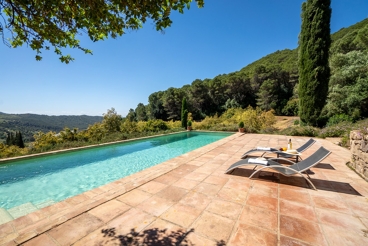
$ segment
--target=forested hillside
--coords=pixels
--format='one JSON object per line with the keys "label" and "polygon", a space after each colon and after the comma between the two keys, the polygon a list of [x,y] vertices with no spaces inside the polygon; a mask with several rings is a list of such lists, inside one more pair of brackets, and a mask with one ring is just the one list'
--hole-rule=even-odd
{"label": "forested hillside", "polygon": [[[233,73],[219,75],[211,79],[195,80],[191,83],[180,88],[170,88],[166,90],[152,93],[148,99],[148,105],[140,104],[134,109],[130,109],[127,119],[134,120],[160,119],[167,120],[179,120],[182,98],[186,96],[189,113],[190,111],[194,120],[201,120],[207,116],[220,115],[228,108],[258,106],[264,110],[273,109],[277,115],[285,115],[292,116],[298,114],[298,49],[277,51],[260,59]],[[331,78],[329,82],[329,92],[326,106],[323,110],[326,120],[335,115],[356,119],[368,117],[368,58],[368,18],[354,25],[343,29],[331,35],[332,43],[330,49],[330,56]]]}
{"label": "forested hillside", "polygon": [[7,132],[12,131],[20,131],[22,134],[25,141],[31,140],[34,134],[39,131],[46,132],[53,131],[58,132],[62,130],[66,127],[73,129],[73,128],[77,128],[81,130],[86,129],[90,125],[92,125],[97,122],[101,122],[103,118],[102,116],[89,116],[85,115],[77,116],[54,116],[31,114],[6,114],[0,112],[0,142],[3,142],[6,138]]}
{"label": "forested hillside", "polygon": [[[262,58],[233,73],[219,75],[212,79],[196,80],[180,88],[169,88],[164,91],[155,92],[148,96],[148,106],[140,102],[135,109],[131,109],[126,117],[129,122],[153,120],[180,120],[182,101],[185,96],[187,107],[193,120],[201,120],[208,116],[220,115],[230,108],[245,108],[249,106],[258,107],[262,110],[268,111],[272,109],[278,115],[284,115],[291,116],[298,115],[298,49],[287,50],[277,51]],[[330,57],[331,77],[329,83],[329,92],[326,105],[322,112],[327,119],[337,117],[352,120],[368,117],[368,18],[354,25],[343,29],[331,35],[332,43],[330,50]],[[0,112],[0,142],[5,141],[8,131],[20,131],[26,141],[32,140],[33,135],[38,131],[47,132],[61,132],[66,126],[70,129],[76,128],[82,130],[95,123],[104,120],[99,116],[52,116],[29,114],[5,114]]]}

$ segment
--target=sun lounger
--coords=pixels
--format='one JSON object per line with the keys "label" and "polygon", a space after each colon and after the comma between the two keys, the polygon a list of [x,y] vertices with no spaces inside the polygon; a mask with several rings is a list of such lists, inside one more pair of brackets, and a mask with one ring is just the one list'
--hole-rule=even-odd
{"label": "sun lounger", "polygon": [[[268,147],[258,147],[254,149],[252,149],[244,153],[241,157],[241,159],[245,159],[251,154],[258,152],[263,152],[261,156],[262,157],[264,157],[269,154],[276,154],[279,156],[277,157],[291,158],[295,157],[295,155],[291,155],[281,151],[279,149]],[[297,152],[301,153],[307,149],[317,141],[311,138],[305,143],[303,145],[296,149]]]}
{"label": "sun lounger", "polygon": [[300,174],[316,191],[316,189],[312,182],[308,178],[310,178],[306,172],[307,178],[301,173],[308,170],[314,166],[318,164],[328,156],[331,152],[323,147],[320,147],[318,150],[307,158],[301,161],[290,166],[284,166],[273,160],[269,159],[259,159],[249,158],[241,160],[233,164],[229,167],[225,173],[229,173],[233,170],[242,166],[246,166],[250,165],[261,166],[261,168],[254,172],[249,178],[251,178],[257,173],[264,169],[268,168],[272,169],[285,176],[291,176],[295,174]]}

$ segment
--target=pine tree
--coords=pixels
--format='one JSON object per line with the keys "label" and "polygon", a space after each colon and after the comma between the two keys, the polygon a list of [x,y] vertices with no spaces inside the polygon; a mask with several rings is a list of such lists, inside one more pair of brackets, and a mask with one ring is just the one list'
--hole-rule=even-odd
{"label": "pine tree", "polygon": [[188,115],[187,104],[185,96],[182,100],[181,118],[181,124],[183,128],[187,128],[187,117]]}
{"label": "pine tree", "polygon": [[311,125],[318,125],[322,109],[325,105],[328,91],[328,86],[330,74],[330,70],[328,62],[329,56],[329,49],[331,41],[330,34],[330,30],[331,8],[330,9],[331,0],[308,0],[302,4],[302,22],[301,31],[299,39],[299,98],[299,114],[301,121]]}

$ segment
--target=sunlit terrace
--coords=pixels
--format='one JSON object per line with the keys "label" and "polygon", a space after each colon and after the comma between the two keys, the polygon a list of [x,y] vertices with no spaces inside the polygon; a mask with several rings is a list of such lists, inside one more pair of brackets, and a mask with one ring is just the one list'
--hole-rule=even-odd
{"label": "sunlit terrace", "polygon": [[[322,146],[333,153],[308,172],[317,190],[313,190],[301,176],[285,177],[266,169],[250,180],[249,176],[254,172],[253,167],[244,167],[236,169],[229,174],[225,174],[226,169],[233,163],[239,160],[244,152],[256,146],[286,146],[289,137],[277,135],[245,134],[237,133],[214,143],[127,177],[44,208],[22,217],[0,225],[0,245],[7,245],[166,245],[368,245],[368,184],[345,164],[351,159],[350,151],[321,138],[301,155],[304,159]],[[309,139],[303,137],[291,137],[295,149]]]}

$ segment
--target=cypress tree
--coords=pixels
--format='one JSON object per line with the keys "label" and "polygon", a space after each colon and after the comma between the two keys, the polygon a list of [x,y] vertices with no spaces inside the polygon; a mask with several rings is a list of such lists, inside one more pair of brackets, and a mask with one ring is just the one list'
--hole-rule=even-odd
{"label": "cypress tree", "polygon": [[18,147],[23,148],[25,147],[23,137],[22,139],[22,135],[20,131],[19,132],[19,139],[18,143],[19,143]]}
{"label": "cypress tree", "polygon": [[20,140],[19,133],[20,132],[16,131],[13,145],[18,146],[20,145]]}
{"label": "cypress tree", "polygon": [[187,128],[187,115],[188,117],[187,104],[185,96],[182,100],[181,118],[181,124],[183,128]]}
{"label": "cypress tree", "polygon": [[298,90],[299,94],[299,114],[301,121],[311,125],[318,125],[322,109],[326,102],[330,74],[330,70],[328,62],[329,56],[329,50],[331,42],[330,31],[331,7],[330,9],[331,0],[308,0],[302,4],[302,19],[301,32],[299,38],[299,86]]}
{"label": "cypress tree", "polygon": [[10,136],[10,144],[8,145],[14,145],[15,143],[15,138],[13,133],[11,131]]}
{"label": "cypress tree", "polygon": [[11,144],[11,135],[10,137],[11,133],[8,133],[7,136],[6,141],[6,145],[10,146]]}

